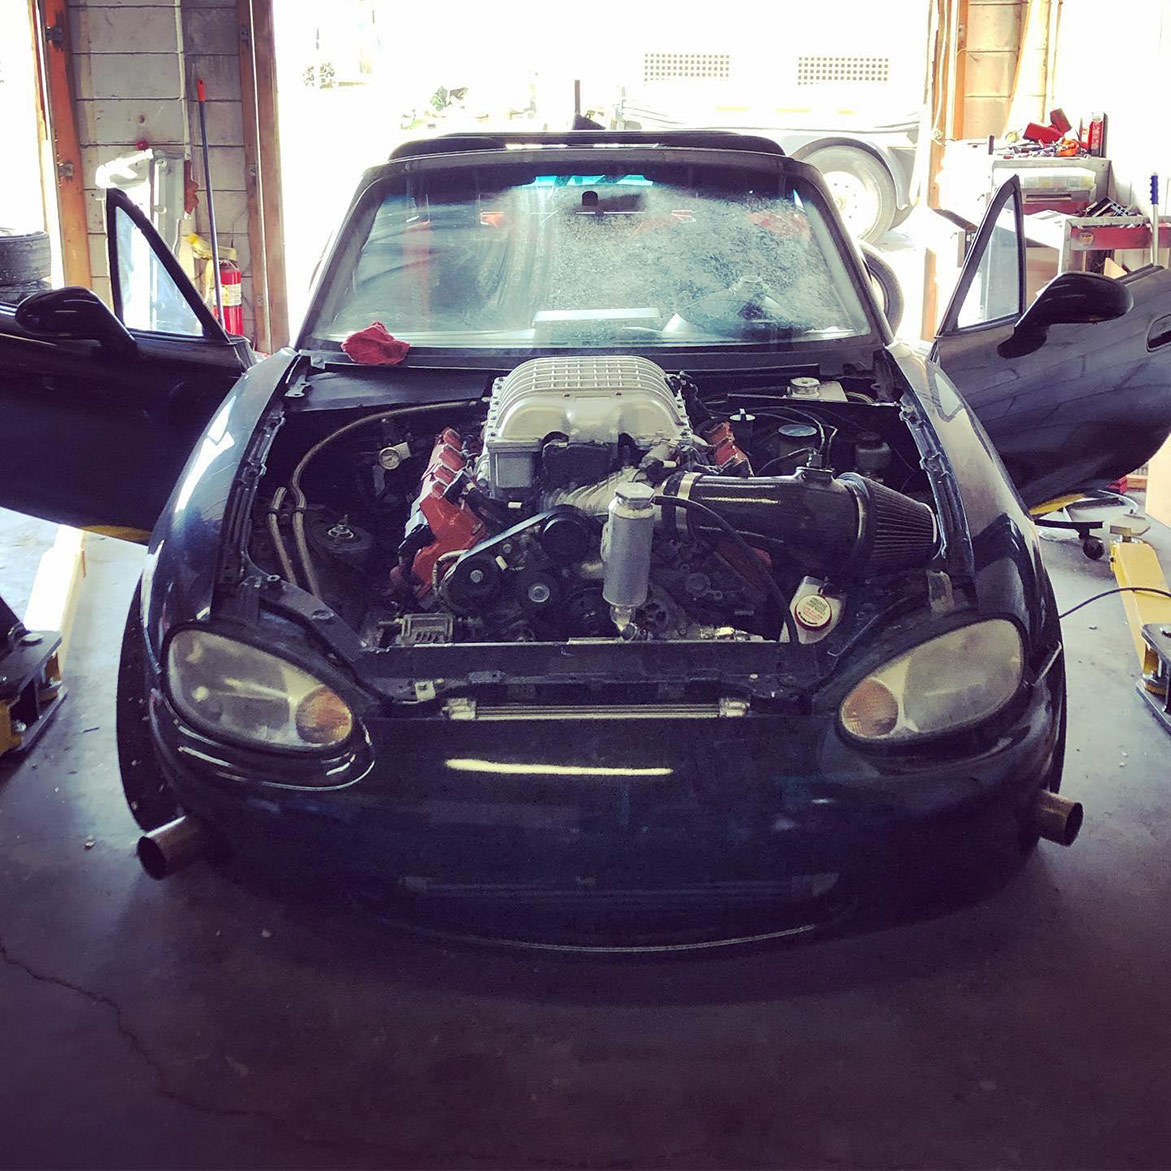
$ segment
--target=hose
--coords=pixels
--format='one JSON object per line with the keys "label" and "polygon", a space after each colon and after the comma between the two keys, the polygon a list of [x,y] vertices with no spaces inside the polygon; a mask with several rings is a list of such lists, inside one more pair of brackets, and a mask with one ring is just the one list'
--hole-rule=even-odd
{"label": "hose", "polygon": [[292,493],[294,506],[292,525],[295,549],[308,591],[319,598],[322,591],[311,557],[306,534],[304,518],[307,500],[300,487],[300,479],[309,463],[326,447],[338,439],[364,426],[407,415],[463,409],[475,406],[478,400],[467,400],[448,403],[407,405],[363,417],[338,428],[309,448],[293,470],[288,485],[280,487],[274,494],[268,515],[268,527],[282,571],[287,581],[294,585],[298,584],[291,559],[279,526],[279,511],[287,495]]}
{"label": "hose", "polygon": [[[656,494],[652,501],[661,507],[665,505],[675,506],[698,513],[725,532],[748,558],[748,563],[752,564],[757,560],[752,548],[741,534],[724,518],[712,509],[699,502],[671,496],[664,496]],[[784,630],[794,646],[799,644],[797,628],[786,599],[770,573],[764,575],[771,596],[778,610]]]}
{"label": "hose", "polygon": [[282,486],[274,496],[272,504],[267,514],[267,527],[285,579],[290,583],[294,585],[298,584],[293,565],[289,556],[280,531],[278,509],[286,490]]}
{"label": "hose", "polygon": [[463,556],[465,550],[450,550],[439,555],[436,559],[433,567],[431,584],[433,594],[438,596],[441,583],[446,574],[442,572],[446,566]]}
{"label": "hose", "polygon": [[1171,592],[1156,587],[1129,586],[1113,588],[1094,595],[1058,614],[1059,619],[1063,619],[1090,604],[1103,598],[1117,594],[1131,592],[1153,594],[1167,598],[1171,598]]}

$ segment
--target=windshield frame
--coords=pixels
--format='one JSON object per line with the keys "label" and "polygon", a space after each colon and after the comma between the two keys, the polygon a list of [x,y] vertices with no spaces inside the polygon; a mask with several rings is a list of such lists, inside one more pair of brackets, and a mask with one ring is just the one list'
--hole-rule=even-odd
{"label": "windshield frame", "polygon": [[[572,168],[595,174],[598,168],[629,168],[636,174],[655,164],[744,174],[773,184],[800,182],[802,198],[815,204],[864,315],[868,330],[842,339],[745,341],[640,347],[636,343],[611,347],[617,352],[688,356],[741,355],[752,364],[750,355],[760,355],[765,365],[775,365],[783,354],[791,359],[814,350],[871,352],[892,342],[890,330],[878,307],[858,249],[846,231],[816,169],[782,155],[735,149],[603,145],[444,151],[441,139],[434,154],[412,155],[366,171],[318,276],[296,347],[329,355],[330,361],[346,361],[337,342],[315,337],[310,328],[333,315],[384,199],[406,192],[412,179],[474,170],[487,172],[485,185],[513,185],[547,171],[553,161],[560,171]],[[471,346],[413,344],[406,363],[423,366],[436,359],[462,358],[461,365],[490,368],[537,356],[599,353],[598,347]]]}

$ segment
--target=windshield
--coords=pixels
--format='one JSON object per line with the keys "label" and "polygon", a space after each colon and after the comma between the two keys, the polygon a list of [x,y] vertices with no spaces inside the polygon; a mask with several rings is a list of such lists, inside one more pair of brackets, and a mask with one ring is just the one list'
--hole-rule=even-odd
{"label": "windshield", "polygon": [[526,349],[764,345],[770,348],[867,335],[871,327],[817,203],[803,183],[772,175],[691,169],[664,182],[624,166],[603,174],[554,173],[523,176],[525,181],[483,189],[478,172],[433,170],[414,175],[372,202],[363,235],[336,257],[328,285],[307,325],[308,344],[336,346],[353,333],[379,321],[395,336],[418,346]]}

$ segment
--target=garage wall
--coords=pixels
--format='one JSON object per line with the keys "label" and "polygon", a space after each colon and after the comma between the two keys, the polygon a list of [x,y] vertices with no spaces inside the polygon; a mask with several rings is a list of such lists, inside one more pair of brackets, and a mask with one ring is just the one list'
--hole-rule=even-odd
{"label": "garage wall", "polygon": [[110,291],[102,206],[103,193],[95,184],[97,166],[134,150],[141,143],[190,157],[201,198],[194,217],[194,230],[207,236],[206,204],[194,80],[202,76],[208,88],[208,126],[218,226],[223,240],[239,249],[243,278],[245,333],[253,333],[248,239],[236,0],[68,0],[76,104],[86,202],[90,257],[95,291],[109,300]]}
{"label": "garage wall", "polygon": [[977,138],[1002,134],[1005,129],[1022,41],[1025,13],[1024,0],[969,0],[966,27],[963,33],[964,59],[962,114],[958,137]]}

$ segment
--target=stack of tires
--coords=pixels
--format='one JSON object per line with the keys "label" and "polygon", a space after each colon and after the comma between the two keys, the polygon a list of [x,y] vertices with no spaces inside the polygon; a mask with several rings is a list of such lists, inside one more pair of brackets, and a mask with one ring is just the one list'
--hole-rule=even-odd
{"label": "stack of tires", "polygon": [[51,255],[49,237],[45,232],[18,234],[0,227],[0,304],[18,304],[32,294],[50,288]]}

